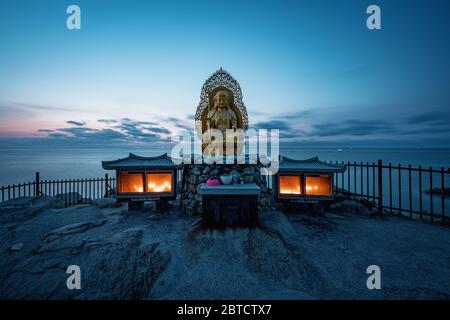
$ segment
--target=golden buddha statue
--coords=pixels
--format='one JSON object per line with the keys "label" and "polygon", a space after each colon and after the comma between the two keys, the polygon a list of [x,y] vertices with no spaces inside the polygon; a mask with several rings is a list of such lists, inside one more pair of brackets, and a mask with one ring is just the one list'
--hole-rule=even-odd
{"label": "golden buddha statue", "polygon": [[[248,118],[246,109],[242,99],[242,95],[240,87],[237,81],[227,72],[221,68],[205,81],[201,91],[200,100],[194,119],[197,135],[201,139],[202,147],[202,151],[203,155],[219,156],[223,155],[228,156],[240,156],[244,149],[245,131],[248,127]],[[223,147],[221,152],[219,140],[223,140]]]}
{"label": "golden buddha statue", "polygon": [[[227,135],[227,130],[234,133],[239,128],[237,115],[230,105],[229,93],[225,90],[220,90],[215,93],[211,102],[213,108],[209,108],[206,117],[206,130],[213,129],[219,130],[222,133],[223,149],[217,154],[215,149],[207,151],[208,155],[227,155],[226,149],[227,143],[230,143],[234,150],[232,154],[236,155],[238,150],[243,148],[237,148],[237,141],[235,136],[231,135]],[[203,146],[205,147],[212,143],[212,142],[209,137],[203,140]]]}
{"label": "golden buddha statue", "polygon": [[208,111],[207,118],[207,129],[218,129],[223,133],[224,137],[227,129],[237,130],[237,118],[236,114],[229,105],[229,100],[227,91],[223,90],[219,90],[214,96],[213,101],[213,109]]}

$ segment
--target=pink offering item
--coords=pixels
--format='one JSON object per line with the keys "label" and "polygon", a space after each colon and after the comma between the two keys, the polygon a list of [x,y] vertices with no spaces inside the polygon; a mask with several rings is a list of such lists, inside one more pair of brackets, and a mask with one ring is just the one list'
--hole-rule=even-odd
{"label": "pink offering item", "polygon": [[206,186],[220,186],[221,184],[220,180],[216,179],[208,179],[206,182]]}

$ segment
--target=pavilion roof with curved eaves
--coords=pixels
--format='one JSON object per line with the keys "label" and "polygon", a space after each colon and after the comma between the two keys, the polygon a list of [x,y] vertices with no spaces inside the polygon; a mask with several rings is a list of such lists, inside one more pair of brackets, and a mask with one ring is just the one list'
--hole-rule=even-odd
{"label": "pavilion roof with curved eaves", "polygon": [[297,160],[281,156],[279,166],[279,171],[315,172],[324,173],[337,173],[344,172],[346,169],[345,165],[334,164],[322,161],[318,157],[314,157],[309,159],[303,160]]}
{"label": "pavilion roof with curved eaves", "polygon": [[128,157],[116,160],[110,161],[102,161],[102,167],[106,170],[131,169],[153,169],[164,168],[171,169],[179,167],[179,160],[173,159],[167,155],[167,153],[158,156],[148,157],[144,157],[140,156],[130,153]]}

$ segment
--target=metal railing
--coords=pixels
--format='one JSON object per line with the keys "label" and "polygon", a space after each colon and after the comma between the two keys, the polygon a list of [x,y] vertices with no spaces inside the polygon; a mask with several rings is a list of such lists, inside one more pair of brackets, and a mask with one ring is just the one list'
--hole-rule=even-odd
{"label": "metal railing", "polygon": [[114,195],[116,188],[116,178],[109,178],[107,173],[103,178],[73,179],[41,180],[38,171],[34,181],[23,183],[9,185],[0,187],[0,203],[23,197],[29,197],[41,195],[55,196],[64,202],[65,207],[77,204],[86,204],[93,200]]}
{"label": "metal railing", "polygon": [[450,185],[450,169],[429,167],[425,168],[421,166],[417,167],[388,164],[383,164],[380,159],[377,163],[361,162],[333,162],[347,166],[347,171],[334,175],[334,183],[338,191],[366,198],[377,204],[381,216],[387,210],[391,213],[406,216],[412,219],[435,221],[439,220],[443,224],[449,221],[450,217],[446,212],[448,197],[446,186]]}
{"label": "metal railing", "polygon": [[[448,193],[450,189],[445,187],[450,185],[450,169],[441,168],[437,169],[430,167],[425,168],[421,166],[417,167],[387,164],[383,164],[381,160],[377,162],[329,162],[347,166],[347,171],[334,175],[334,183],[336,191],[366,198],[374,202],[378,207],[381,216],[385,211],[418,220],[438,221],[446,225],[450,220],[450,199]],[[96,199],[113,196],[116,189],[116,178],[109,178],[107,173],[103,178],[51,180],[41,180],[38,172],[34,181],[30,182],[5,186],[0,187],[0,203],[13,199],[29,196],[45,195],[59,197],[67,206],[89,202]],[[271,189],[271,177],[266,177],[267,188]],[[178,175],[178,183],[182,179],[181,171]]]}

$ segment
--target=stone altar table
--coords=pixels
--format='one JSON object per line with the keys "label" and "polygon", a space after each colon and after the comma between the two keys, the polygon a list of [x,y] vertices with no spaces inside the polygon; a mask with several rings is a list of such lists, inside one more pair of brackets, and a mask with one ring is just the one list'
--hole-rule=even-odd
{"label": "stone altar table", "polygon": [[203,222],[205,226],[210,228],[231,227],[253,227],[258,225],[258,197],[262,191],[256,183],[252,183],[223,185],[213,187],[207,186],[203,183],[200,187],[200,193],[202,197],[203,207]]}

